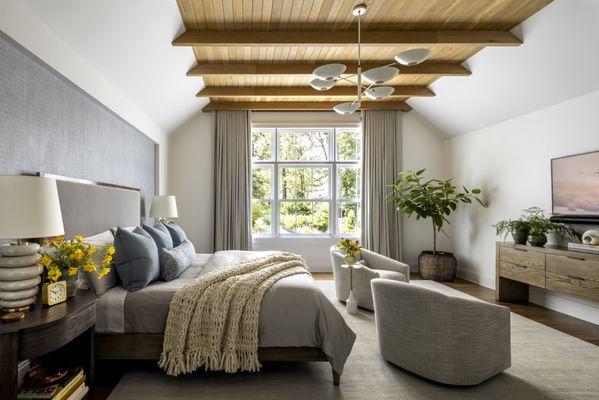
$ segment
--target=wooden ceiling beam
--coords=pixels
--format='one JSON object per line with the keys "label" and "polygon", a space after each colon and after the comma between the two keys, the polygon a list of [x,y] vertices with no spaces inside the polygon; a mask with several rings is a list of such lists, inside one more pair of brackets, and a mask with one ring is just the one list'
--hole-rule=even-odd
{"label": "wooden ceiling beam", "polygon": [[[325,91],[318,91],[309,86],[283,87],[236,87],[221,86],[217,87],[207,87],[201,90],[196,97],[333,97],[356,96],[357,87],[352,86],[337,86]],[[394,92],[391,97],[432,97],[435,95],[430,89],[425,86],[394,86]]]}
{"label": "wooden ceiling beam", "polygon": [[[212,101],[203,108],[204,112],[219,110],[248,110],[271,111],[330,111],[339,102],[246,102],[219,102],[221,101],[212,102]],[[361,110],[390,110],[411,111],[413,108],[403,101],[371,101],[367,102],[362,102]]]}
{"label": "wooden ceiling beam", "polygon": [[[305,46],[356,46],[356,31],[199,31],[193,30],[185,32],[171,43],[176,46],[227,47],[231,46],[236,47]],[[469,45],[484,46],[516,46],[523,44],[521,40],[508,31],[392,31],[362,31],[362,45],[367,46],[438,46],[442,45],[453,46]]]}
{"label": "wooden ceiling beam", "polygon": [[[198,64],[187,72],[187,76],[230,75],[311,75],[316,66],[327,63],[341,63],[347,65],[346,74],[353,74],[357,72],[357,65],[355,62],[335,61],[327,61],[329,60],[312,63],[267,64]],[[425,63],[415,66],[409,66],[395,65],[400,71],[400,75],[412,75],[459,76],[468,76],[472,73],[460,64]],[[386,64],[382,61],[376,64],[371,62],[362,65],[363,71]]]}

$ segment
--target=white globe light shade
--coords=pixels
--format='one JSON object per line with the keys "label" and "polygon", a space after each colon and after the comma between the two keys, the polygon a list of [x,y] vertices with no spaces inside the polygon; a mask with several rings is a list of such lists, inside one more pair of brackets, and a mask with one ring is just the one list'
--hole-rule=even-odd
{"label": "white globe light shade", "polygon": [[310,83],[311,87],[313,88],[320,91],[325,91],[330,89],[336,84],[336,80],[331,80],[313,79]]}
{"label": "white globe light shade", "polygon": [[347,103],[342,103],[335,106],[334,109],[337,113],[344,115],[348,115],[352,114],[359,109],[360,105],[360,103],[356,102],[345,102]]}
{"label": "white globe light shade", "polygon": [[385,66],[374,68],[367,71],[362,74],[362,78],[371,84],[381,84],[395,77],[399,73],[399,69],[393,67]]}
{"label": "white globe light shade", "polygon": [[380,86],[378,87],[374,87],[370,88],[365,91],[365,95],[371,99],[376,100],[382,99],[387,97],[394,93],[394,88],[389,86]]}
{"label": "white globe light shade", "polygon": [[345,72],[346,68],[345,64],[334,63],[330,64],[323,65],[317,68],[313,71],[313,75],[317,78],[323,80],[336,80]]}
{"label": "white globe light shade", "polygon": [[400,64],[404,65],[409,66],[417,65],[427,60],[432,54],[431,50],[424,48],[415,49],[404,51],[395,56],[395,60]]}

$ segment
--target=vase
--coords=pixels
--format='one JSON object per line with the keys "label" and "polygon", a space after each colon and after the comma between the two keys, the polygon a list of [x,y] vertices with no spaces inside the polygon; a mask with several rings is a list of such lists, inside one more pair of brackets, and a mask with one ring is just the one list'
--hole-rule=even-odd
{"label": "vase", "polygon": [[348,265],[354,265],[356,263],[356,259],[355,256],[350,255],[346,255],[344,258],[344,262]]}
{"label": "vase", "polygon": [[547,242],[547,236],[545,235],[531,235],[530,239],[530,243],[532,246],[539,247],[543,247]]}
{"label": "vase", "polygon": [[80,283],[78,278],[78,274],[74,274],[76,275],[69,275],[66,277],[67,289],[67,297],[73,297],[75,296],[78,289],[79,289]]}
{"label": "vase", "polygon": [[525,245],[528,239],[529,231],[525,229],[513,229],[511,233],[513,237],[515,245],[516,244],[521,245]]}

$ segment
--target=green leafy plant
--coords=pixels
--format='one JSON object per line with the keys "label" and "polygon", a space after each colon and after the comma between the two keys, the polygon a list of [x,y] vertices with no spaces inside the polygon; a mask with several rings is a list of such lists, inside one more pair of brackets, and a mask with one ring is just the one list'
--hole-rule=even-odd
{"label": "green leafy plant", "polygon": [[530,226],[529,222],[521,218],[522,219],[513,220],[511,219],[498,221],[493,227],[495,227],[497,236],[501,236],[505,239],[507,235],[515,231],[521,231],[530,232]]}
{"label": "green leafy plant", "polygon": [[451,179],[444,180],[438,179],[424,179],[425,168],[417,171],[403,171],[399,173],[399,179],[394,182],[392,192],[388,197],[401,212],[408,216],[416,215],[416,219],[431,219],[433,228],[433,253],[437,255],[437,232],[447,233],[442,229],[445,223],[450,223],[447,217],[456,210],[459,204],[471,204],[475,202],[486,208],[486,204],[480,199],[481,189],[474,189],[470,190],[462,185],[463,191],[459,191]]}
{"label": "green leafy plant", "polygon": [[552,222],[549,218],[545,216],[543,209],[536,207],[531,207],[524,210],[524,218],[527,222],[530,228],[530,236],[537,237],[546,236],[547,234],[552,232],[564,238],[568,237],[573,238],[580,238],[580,234],[563,223]]}

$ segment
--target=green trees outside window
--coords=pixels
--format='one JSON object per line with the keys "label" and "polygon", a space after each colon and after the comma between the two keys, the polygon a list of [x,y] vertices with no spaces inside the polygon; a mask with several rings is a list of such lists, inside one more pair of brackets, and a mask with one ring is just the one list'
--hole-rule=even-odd
{"label": "green trees outside window", "polygon": [[360,230],[359,220],[361,187],[361,136],[358,128],[255,128],[252,132],[252,225],[254,235],[307,235],[330,234],[358,235]]}

